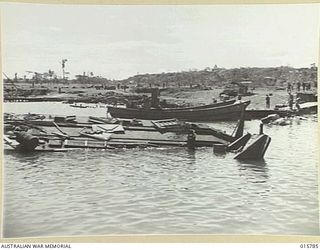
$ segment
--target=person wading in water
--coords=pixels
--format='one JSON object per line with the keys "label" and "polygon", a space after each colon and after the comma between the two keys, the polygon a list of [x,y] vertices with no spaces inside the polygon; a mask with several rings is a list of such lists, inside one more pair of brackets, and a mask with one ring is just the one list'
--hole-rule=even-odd
{"label": "person wading in water", "polygon": [[269,109],[270,109],[270,97],[267,93],[266,98],[266,108]]}

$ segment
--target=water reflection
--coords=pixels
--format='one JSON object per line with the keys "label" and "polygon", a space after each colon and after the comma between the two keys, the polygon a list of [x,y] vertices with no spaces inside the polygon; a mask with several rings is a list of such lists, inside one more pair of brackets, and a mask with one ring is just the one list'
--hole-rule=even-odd
{"label": "water reflection", "polygon": [[215,156],[216,157],[223,159],[226,157],[226,153],[224,152],[219,153],[221,152],[213,152],[213,153]]}
{"label": "water reflection", "polygon": [[261,183],[266,182],[269,177],[268,173],[269,171],[268,166],[264,159],[260,160],[238,160],[238,165],[240,173],[240,176],[245,176],[249,177],[248,180],[249,180],[253,183]]}
{"label": "water reflection", "polygon": [[23,166],[33,167],[38,165],[40,157],[41,158],[43,154],[44,153],[36,152],[23,152],[11,150],[4,150],[4,152],[6,156],[6,158],[9,156],[14,157],[17,162],[23,164]]}
{"label": "water reflection", "polygon": [[240,165],[244,165],[252,167],[260,167],[265,168],[267,164],[265,160],[266,159],[261,159],[259,160],[237,160],[237,161]]}
{"label": "water reflection", "polygon": [[188,160],[187,162],[188,164],[192,164],[192,166],[195,162],[196,158],[196,150],[191,149],[187,149],[187,156]]}

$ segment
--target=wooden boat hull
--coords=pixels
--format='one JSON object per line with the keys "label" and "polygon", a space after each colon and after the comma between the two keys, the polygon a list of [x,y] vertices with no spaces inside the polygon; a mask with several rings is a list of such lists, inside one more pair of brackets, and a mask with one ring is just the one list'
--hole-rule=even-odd
{"label": "wooden boat hull", "polygon": [[205,105],[190,107],[174,108],[166,108],[163,110],[171,110],[171,111],[175,110],[179,111],[184,110],[193,110],[209,108],[219,107],[229,105],[235,103],[236,101],[237,100],[233,99],[231,100],[230,100],[219,102],[214,103]]}
{"label": "wooden boat hull", "polygon": [[308,103],[304,103],[300,104],[300,108],[298,112],[299,115],[306,114],[308,114],[317,113],[318,109],[318,103],[316,102],[306,102]]}
{"label": "wooden boat hull", "polygon": [[239,102],[232,104],[221,106],[209,108],[200,108],[198,107],[186,109],[145,109],[125,108],[109,107],[108,110],[112,117],[133,119],[133,118],[149,120],[154,120],[169,119],[174,118],[185,121],[211,121],[232,120],[236,120],[240,118],[241,112],[244,109],[250,104],[250,100],[246,102]]}

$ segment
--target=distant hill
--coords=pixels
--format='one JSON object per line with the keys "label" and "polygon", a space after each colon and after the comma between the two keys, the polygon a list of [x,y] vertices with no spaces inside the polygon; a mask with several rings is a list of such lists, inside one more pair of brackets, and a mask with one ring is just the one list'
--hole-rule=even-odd
{"label": "distant hill", "polygon": [[124,85],[139,87],[158,87],[162,88],[179,87],[203,86],[208,87],[223,87],[233,81],[237,82],[244,81],[252,81],[252,87],[285,86],[288,82],[293,83],[300,81],[301,82],[311,82],[313,86],[316,86],[317,80],[317,67],[305,68],[295,68],[284,66],[279,67],[261,68],[256,67],[248,68],[235,68],[231,69],[219,68],[207,68],[203,70],[194,70],[179,72],[155,74],[141,74],[133,76],[119,82]]}

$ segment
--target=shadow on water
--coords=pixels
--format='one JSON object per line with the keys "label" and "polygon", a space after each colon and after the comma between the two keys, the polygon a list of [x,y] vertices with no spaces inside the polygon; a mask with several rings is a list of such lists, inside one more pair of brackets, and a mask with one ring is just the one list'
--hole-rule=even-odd
{"label": "shadow on water", "polygon": [[16,158],[19,162],[24,163],[29,162],[27,163],[33,164],[37,162],[38,162],[39,158],[44,154],[43,152],[39,152],[33,151],[35,152],[27,152],[17,151],[9,149],[5,149],[4,152],[4,158],[6,158],[8,156],[12,156]]}

